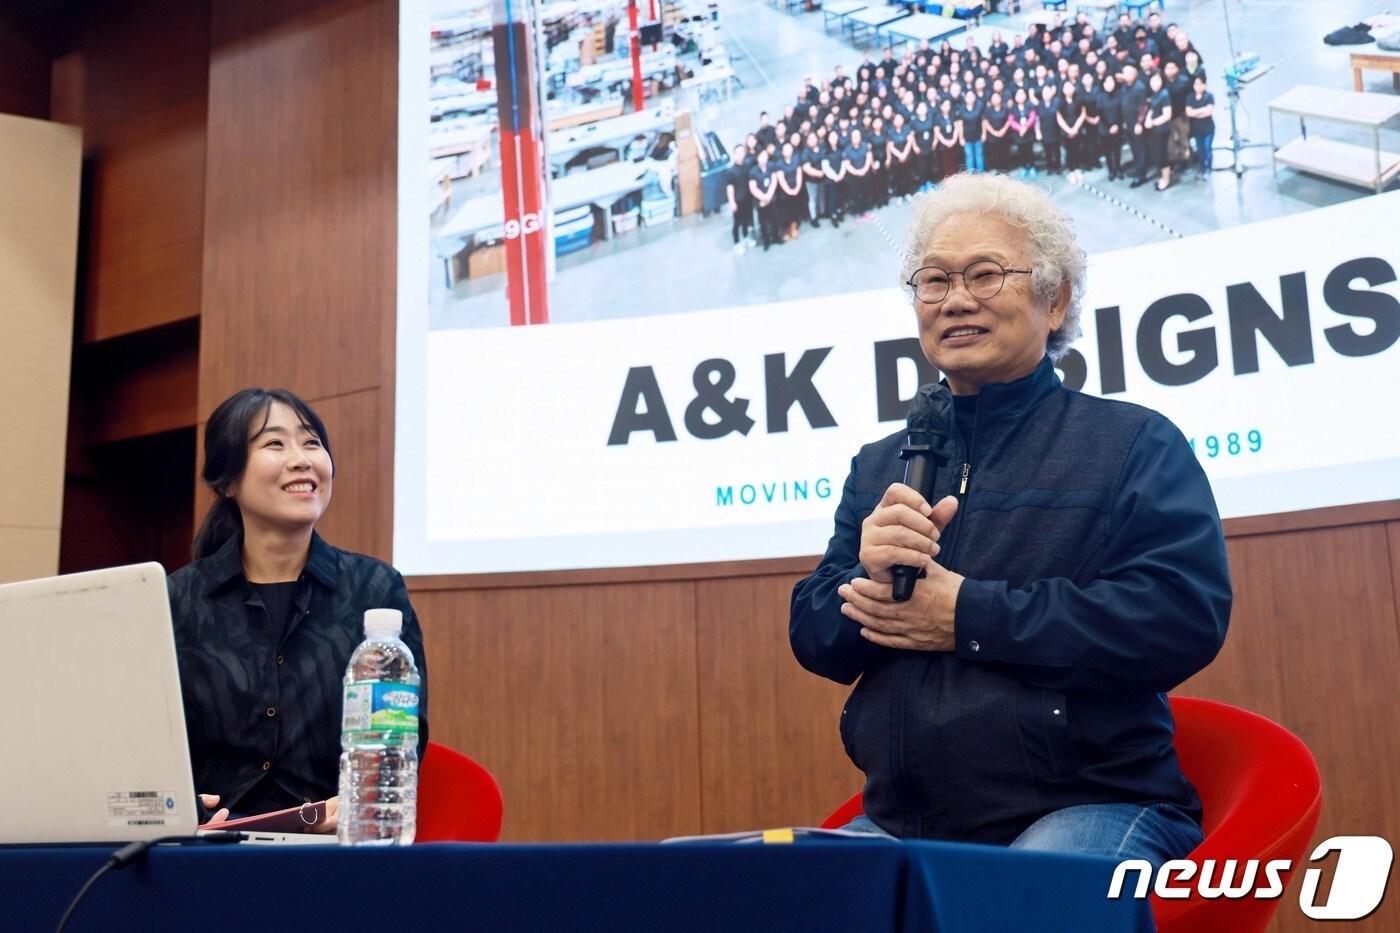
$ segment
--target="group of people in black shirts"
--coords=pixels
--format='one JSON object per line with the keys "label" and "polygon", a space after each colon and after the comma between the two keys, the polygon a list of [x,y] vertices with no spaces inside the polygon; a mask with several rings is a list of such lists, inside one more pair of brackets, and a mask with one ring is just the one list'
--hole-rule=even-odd
{"label": "group of people in black shirts", "polygon": [[[1214,105],[1201,58],[1185,32],[1153,12],[1142,22],[1122,14],[1117,29],[1102,38],[1085,14],[1004,41],[998,31],[985,51],[969,38],[960,50],[946,39],[935,49],[926,41],[897,60],[889,49],[879,62],[868,52],[852,77],[839,65],[830,79],[816,83],[810,78],[776,123],[764,112],[755,131],[734,149],[725,187],[733,218],[732,234],[736,253],[752,242],[767,248],[797,236],[803,221],[817,227],[825,219],[835,226],[959,171],[1003,171],[1030,178],[1039,171],[1079,173],[1106,165],[1109,180],[1130,179],[1133,187],[1149,183],[1155,172],[1158,191],[1171,186],[1174,168],[1192,166],[1204,177],[1212,168]],[[1124,169],[1124,145],[1132,160]]]}

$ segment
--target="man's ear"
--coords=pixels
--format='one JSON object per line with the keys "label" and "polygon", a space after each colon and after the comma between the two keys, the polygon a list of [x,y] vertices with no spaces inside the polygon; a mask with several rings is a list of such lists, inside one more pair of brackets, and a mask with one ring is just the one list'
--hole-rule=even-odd
{"label": "man's ear", "polygon": [[1066,280],[1061,283],[1049,310],[1048,315],[1051,332],[1058,331],[1064,322],[1072,296],[1072,285]]}

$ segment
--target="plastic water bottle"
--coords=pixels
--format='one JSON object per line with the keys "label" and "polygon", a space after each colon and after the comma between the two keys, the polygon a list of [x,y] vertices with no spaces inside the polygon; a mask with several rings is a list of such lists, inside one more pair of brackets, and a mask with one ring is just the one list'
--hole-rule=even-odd
{"label": "plastic water bottle", "polygon": [[400,638],[403,613],[393,609],[372,609],[365,612],[365,639],[353,654],[345,674],[339,788],[338,840],[343,844],[410,844],[415,837],[418,752],[419,673],[411,651]]}

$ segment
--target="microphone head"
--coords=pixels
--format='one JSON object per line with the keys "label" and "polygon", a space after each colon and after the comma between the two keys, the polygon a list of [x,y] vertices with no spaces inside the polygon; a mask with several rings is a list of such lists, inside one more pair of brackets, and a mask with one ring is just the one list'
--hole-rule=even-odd
{"label": "microphone head", "polygon": [[947,387],[940,383],[931,383],[920,387],[910,406],[907,420],[908,432],[948,434],[953,404],[951,394]]}

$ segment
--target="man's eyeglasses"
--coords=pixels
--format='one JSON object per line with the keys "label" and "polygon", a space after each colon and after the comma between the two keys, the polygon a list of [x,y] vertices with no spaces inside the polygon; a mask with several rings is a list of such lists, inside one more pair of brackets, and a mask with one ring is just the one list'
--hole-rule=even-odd
{"label": "man's eyeglasses", "polygon": [[992,298],[1001,291],[1007,274],[1031,274],[1032,270],[1008,269],[991,260],[980,260],[969,265],[961,272],[951,272],[936,266],[923,267],[916,271],[907,282],[919,301],[931,304],[941,303],[950,293],[952,276],[961,276],[969,293],[975,297],[985,299]]}

